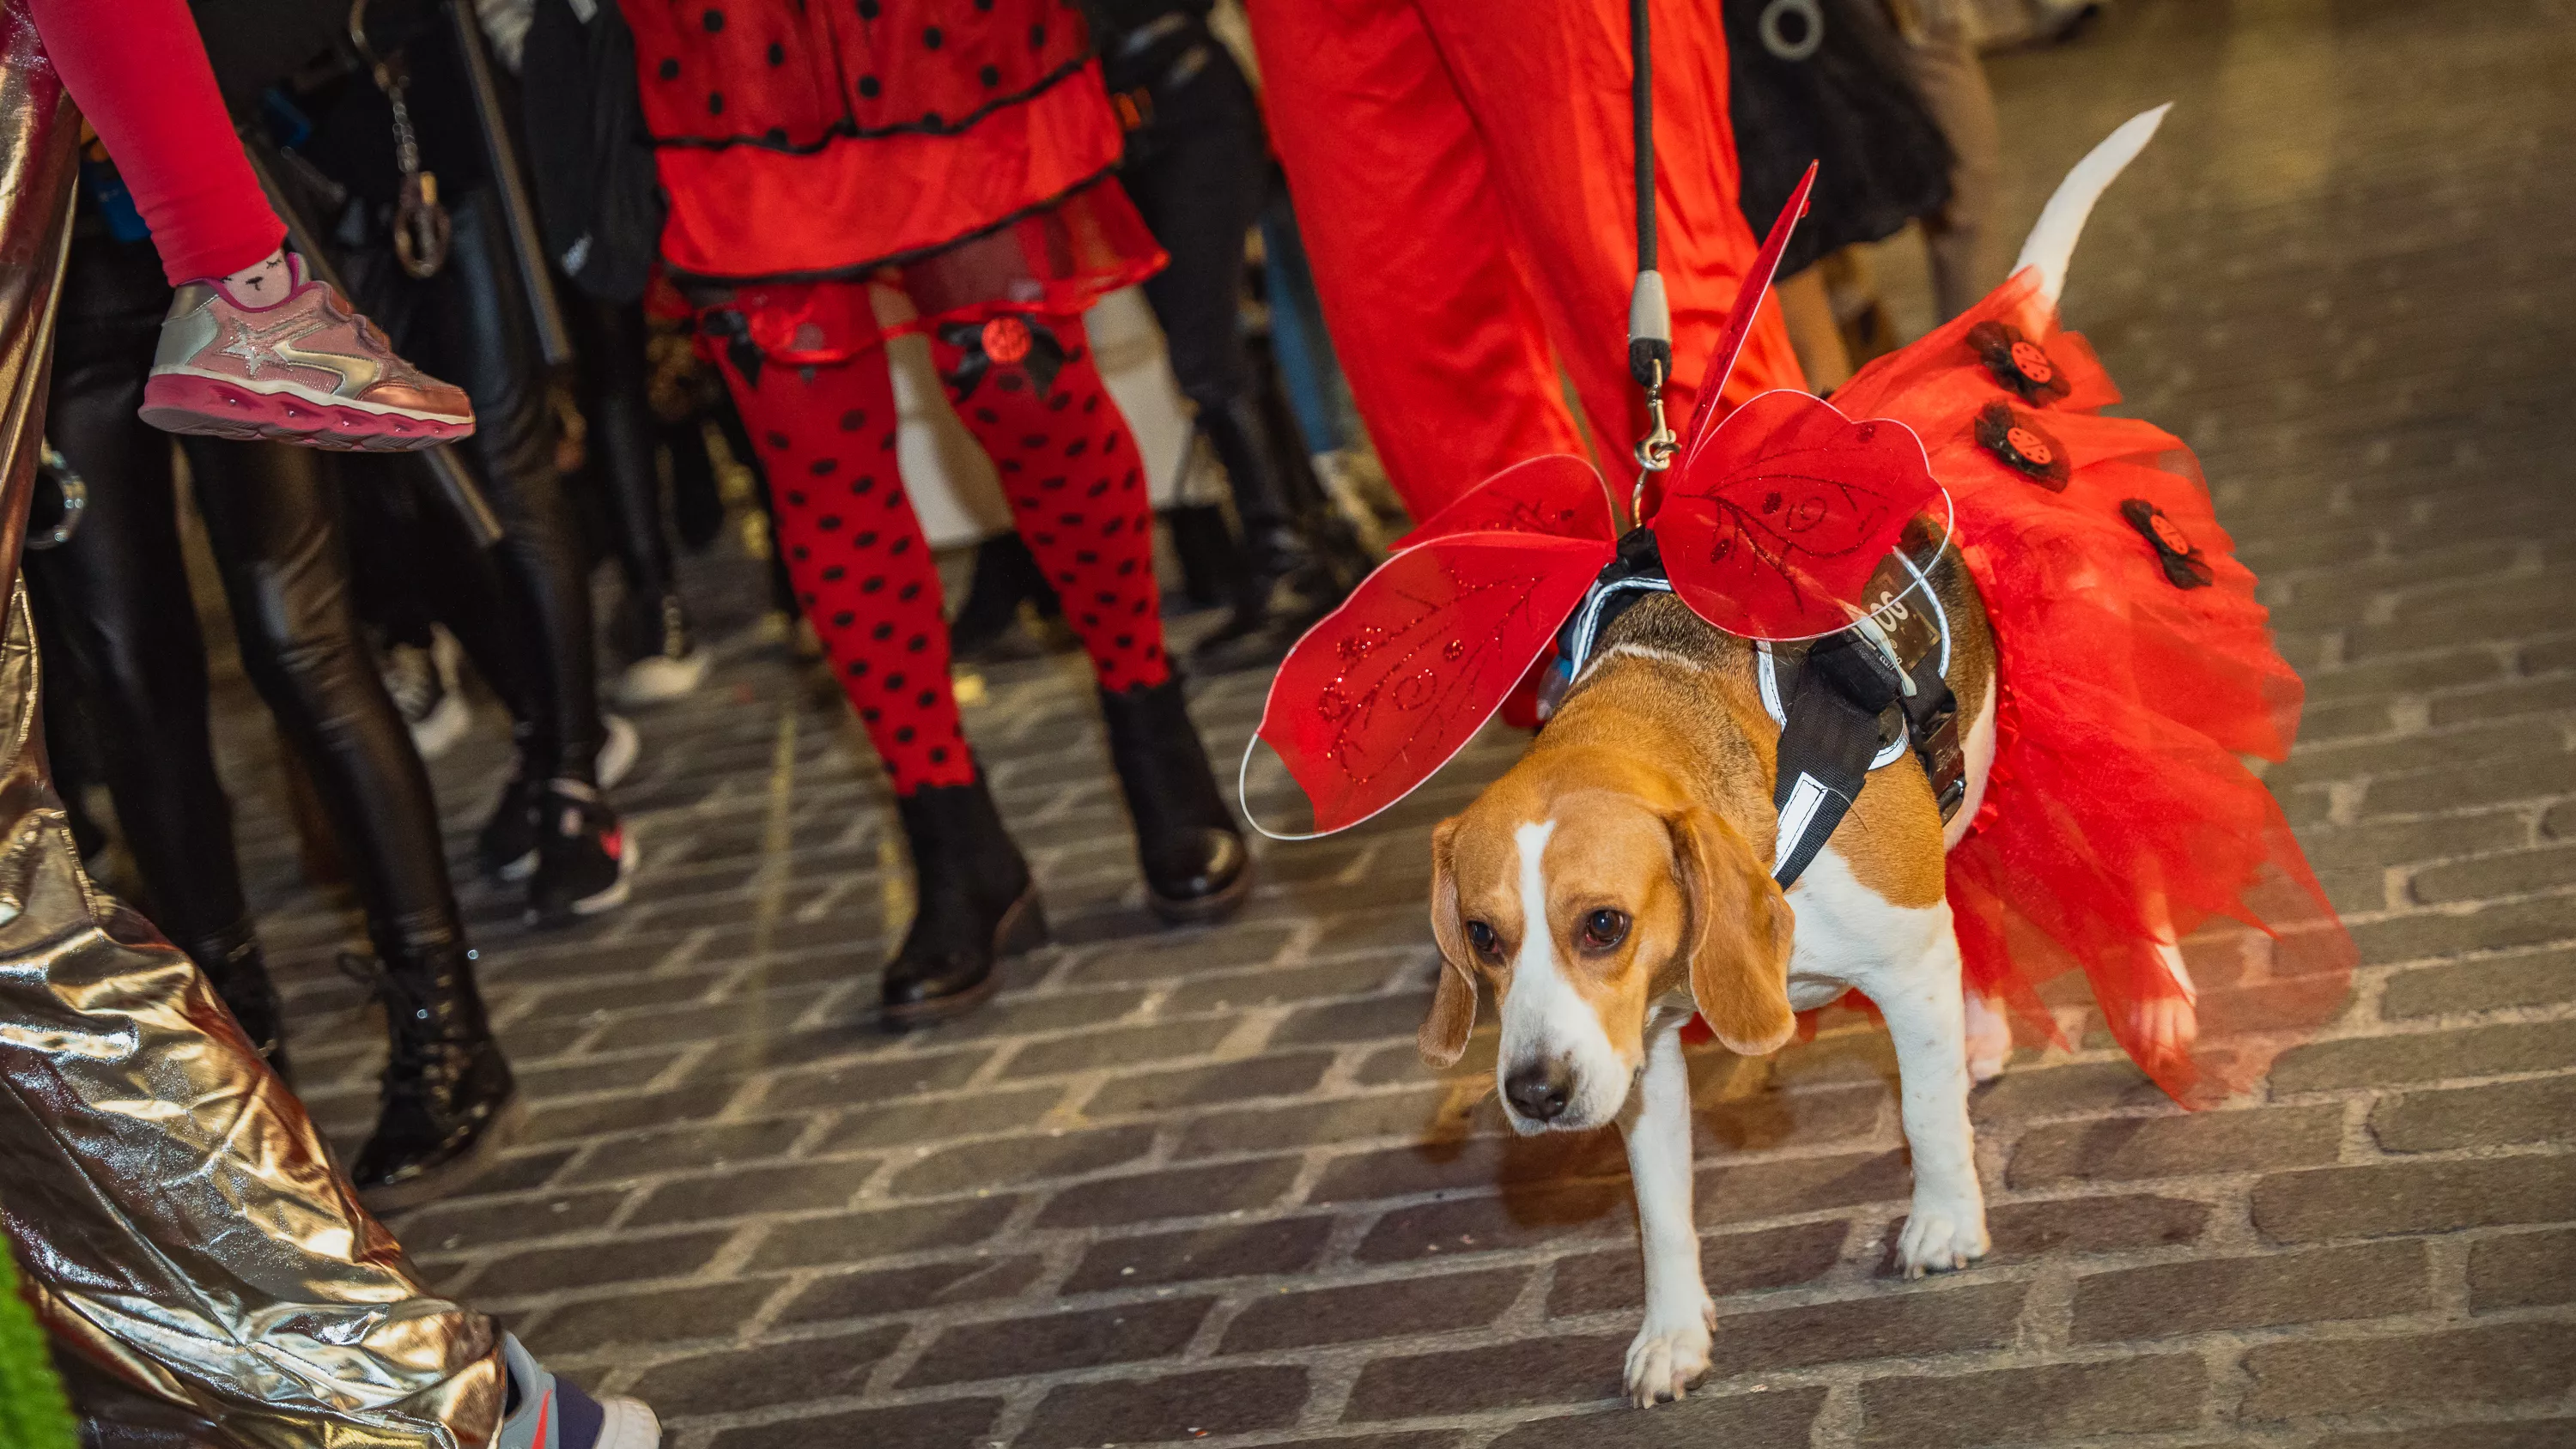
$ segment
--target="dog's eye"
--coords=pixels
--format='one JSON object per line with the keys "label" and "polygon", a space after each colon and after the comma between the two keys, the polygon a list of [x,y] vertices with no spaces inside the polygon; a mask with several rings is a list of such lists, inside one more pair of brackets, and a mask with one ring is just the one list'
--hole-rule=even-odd
{"label": "dog's eye", "polygon": [[1493,928],[1483,920],[1467,922],[1466,931],[1471,947],[1482,958],[1493,959],[1499,957],[1499,942]]}
{"label": "dog's eye", "polygon": [[1593,911],[1584,918],[1581,928],[1581,944],[1586,950],[1603,951],[1614,949],[1626,938],[1630,924],[1629,916],[1621,912],[1606,908]]}

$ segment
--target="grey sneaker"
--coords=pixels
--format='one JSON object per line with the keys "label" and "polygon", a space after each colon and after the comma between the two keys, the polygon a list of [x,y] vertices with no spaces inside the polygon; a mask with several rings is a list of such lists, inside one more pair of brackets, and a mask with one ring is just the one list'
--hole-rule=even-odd
{"label": "grey sneaker", "polygon": [[511,1333],[502,1334],[501,1349],[509,1383],[509,1409],[491,1449],[658,1449],[661,1439],[660,1425],[652,1410],[640,1401],[619,1396],[597,1401],[573,1383],[559,1379],[542,1368]]}

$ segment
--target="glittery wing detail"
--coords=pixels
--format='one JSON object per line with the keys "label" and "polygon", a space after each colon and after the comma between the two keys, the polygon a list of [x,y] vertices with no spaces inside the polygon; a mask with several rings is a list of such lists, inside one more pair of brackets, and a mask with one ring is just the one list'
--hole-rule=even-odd
{"label": "glittery wing detail", "polygon": [[1686,467],[1710,435],[1721,413],[1718,400],[1769,289],[1796,224],[1804,214],[1819,166],[1813,161],[1776,218],[1754,262],[1741,283],[1726,326],[1704,372],[1697,391],[1698,401],[1680,456]]}
{"label": "glittery wing detail", "polygon": [[1393,556],[1293,647],[1273,682],[1258,735],[1276,750],[1312,805],[1317,834],[1348,828],[1396,803],[1457,753],[1494,712],[1549,644],[1615,550],[1611,541],[1489,529],[1436,538]]}
{"label": "glittery wing detail", "polygon": [[1608,490],[1589,461],[1569,455],[1544,455],[1502,470],[1451,502],[1396,543],[1402,549],[1438,538],[1476,532],[1503,531],[1614,542],[1617,534]]}
{"label": "glittery wing detail", "polygon": [[1668,487],[1653,523],[1668,574],[1683,600],[1707,622],[1730,633],[1759,639],[1795,640],[1845,628],[1857,614],[1871,575],[1917,513],[1945,508],[1919,439],[1901,423],[1882,419],[1855,422],[1808,393],[1773,391],[1756,397],[1724,418]]}

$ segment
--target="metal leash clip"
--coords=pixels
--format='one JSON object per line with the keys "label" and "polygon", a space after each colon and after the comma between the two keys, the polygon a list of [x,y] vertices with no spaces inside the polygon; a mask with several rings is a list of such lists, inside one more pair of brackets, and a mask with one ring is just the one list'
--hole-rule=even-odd
{"label": "metal leash clip", "polygon": [[370,69],[371,79],[391,106],[396,158],[402,177],[392,225],[392,242],[400,265],[409,276],[423,281],[438,274],[447,259],[452,237],[452,219],[439,200],[436,174],[424,170],[407,102],[408,72],[400,56],[379,58],[365,37],[365,16],[368,0],[354,0],[348,19],[348,32],[352,45]]}

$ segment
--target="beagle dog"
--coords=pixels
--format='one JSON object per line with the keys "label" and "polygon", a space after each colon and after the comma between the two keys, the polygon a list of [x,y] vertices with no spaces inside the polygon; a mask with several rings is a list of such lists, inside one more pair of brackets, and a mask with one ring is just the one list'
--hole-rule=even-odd
{"label": "beagle dog", "polygon": [[1708,1366],[1716,1310],[1704,1287],[1692,1205],[1691,1095],[1680,1032],[1695,1012],[1731,1050],[1759,1056],[1788,1043],[1797,1013],[1857,989],[1881,1010],[1894,1043],[1916,1184],[1897,1254],[1907,1276],[1969,1264],[1989,1247],[1967,1104],[1971,1068],[1961,959],[1945,894],[1944,854],[1974,819],[1994,756],[1994,648],[1981,602],[1955,552],[1945,552],[1930,576],[1953,630],[1948,678],[1966,729],[1966,798],[1946,826],[1927,777],[1908,757],[1872,773],[1839,828],[1785,894],[1773,880],[1776,729],[1758,691],[1756,645],[1710,628],[1673,595],[1656,595],[1619,616],[1523,760],[1433,834],[1432,926],[1444,966],[1418,1045],[1431,1064],[1453,1066],[1467,1046],[1481,988],[1494,994],[1502,1031],[1496,1072],[1507,1117],[1516,1132],[1581,1131],[1617,1122],[1626,1140],[1645,1253],[1646,1318],[1626,1357],[1625,1387],[1639,1407],[1681,1395]]}

